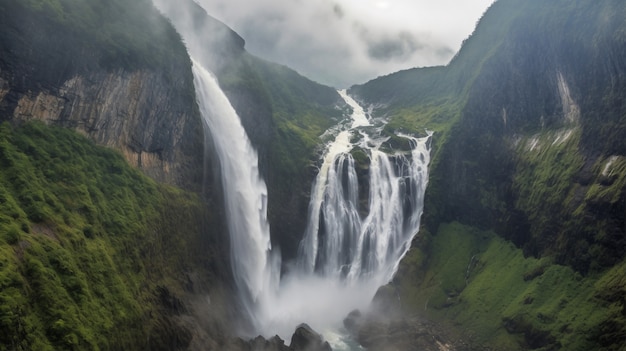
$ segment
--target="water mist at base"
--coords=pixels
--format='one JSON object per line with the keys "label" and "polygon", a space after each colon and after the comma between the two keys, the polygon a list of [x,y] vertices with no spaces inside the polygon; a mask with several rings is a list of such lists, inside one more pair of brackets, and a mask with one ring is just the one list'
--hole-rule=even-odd
{"label": "water mist at base", "polygon": [[[390,138],[382,136],[384,121],[371,121],[360,106],[342,90],[340,94],[352,110],[350,118],[328,132],[332,140],[327,144],[316,180],[312,186],[307,228],[302,240],[297,261],[285,264],[285,273],[281,278],[281,263],[279,251],[270,245],[270,229],[267,220],[267,188],[259,173],[257,155],[236,113],[213,75],[202,66],[202,62],[192,60],[197,103],[204,122],[206,141],[212,143],[219,162],[230,243],[230,260],[238,301],[249,324],[248,328],[238,331],[243,337],[253,337],[260,334],[269,337],[277,335],[288,341],[298,324],[306,323],[341,349],[341,337],[335,332],[341,328],[343,319],[354,309],[366,309],[379,287],[390,281],[418,229],[427,179],[430,137],[418,138],[399,134],[411,146],[404,151],[385,150],[385,142]],[[203,58],[210,54],[203,45],[203,33],[197,33],[184,17],[172,21],[177,24],[192,56]],[[192,11],[181,11],[177,3],[166,0],[155,0],[162,12],[193,15]],[[370,159],[366,165],[356,163],[350,152],[356,147]],[[359,180],[368,179],[369,194],[359,190]]]}
{"label": "water mist at base", "polygon": [[[352,110],[349,120],[330,132],[336,136],[326,146],[317,177],[312,187],[307,229],[301,243],[298,258],[281,280],[279,290],[267,300],[271,304],[261,308],[263,324],[260,331],[265,335],[288,336],[297,324],[304,322],[323,334],[340,329],[344,318],[354,309],[367,309],[378,288],[391,280],[401,259],[406,253],[414,236],[418,231],[423,205],[423,197],[428,179],[427,169],[430,158],[430,136],[419,138],[401,134],[397,137],[405,138],[409,146],[406,151],[382,152],[389,137],[381,136],[384,121],[378,121],[374,127],[363,109],[343,90],[340,94]],[[366,199],[359,199],[359,180],[357,167],[368,167],[369,192]],[[368,165],[357,165],[350,153],[356,146],[369,157]]]}
{"label": "water mist at base", "polygon": [[[194,60],[194,78],[199,107],[219,159],[231,245],[231,263],[239,299],[252,325],[246,336],[262,335],[270,337],[276,334],[287,341],[299,323],[306,323],[333,342],[342,343],[334,332],[341,328],[343,319],[353,309],[366,309],[379,287],[391,279],[419,226],[429,159],[429,137],[419,138],[406,136],[413,150],[388,154],[380,150],[387,138],[379,136],[383,126],[372,127],[362,109],[342,91],[341,95],[353,109],[350,123],[345,123],[334,130],[335,138],[327,145],[318,175],[312,187],[308,227],[301,244],[298,261],[289,265],[286,275],[280,278],[280,258],[275,250],[271,250],[266,214],[267,192],[265,184],[259,175],[257,157],[234,110],[213,76]],[[369,190],[367,212],[360,203],[356,165],[350,153],[356,145],[369,156]],[[351,142],[355,135],[360,135],[359,142]]]}

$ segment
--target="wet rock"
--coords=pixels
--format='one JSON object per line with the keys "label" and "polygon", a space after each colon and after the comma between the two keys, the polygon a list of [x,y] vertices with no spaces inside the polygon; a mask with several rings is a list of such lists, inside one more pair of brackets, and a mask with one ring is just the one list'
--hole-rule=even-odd
{"label": "wet rock", "polygon": [[291,349],[286,346],[283,340],[279,336],[275,336],[267,340],[260,336],[251,341],[251,351],[288,351]]}
{"label": "wet rock", "polygon": [[355,310],[351,312],[350,312],[347,317],[343,320],[344,327],[351,333],[356,333],[362,325],[364,320],[363,315],[359,310]]}
{"label": "wet rock", "polygon": [[290,349],[293,351],[332,351],[332,349],[328,343],[329,342],[324,341],[321,335],[316,332],[310,327],[306,324],[300,324],[297,328],[291,339]]}

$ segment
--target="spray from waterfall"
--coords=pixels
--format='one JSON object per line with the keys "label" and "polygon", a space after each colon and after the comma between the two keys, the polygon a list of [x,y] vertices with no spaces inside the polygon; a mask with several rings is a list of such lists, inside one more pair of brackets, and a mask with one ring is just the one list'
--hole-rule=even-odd
{"label": "spray from waterfall", "polygon": [[[410,142],[411,151],[389,154],[380,150],[387,139],[377,135],[381,129],[372,128],[362,120],[358,122],[360,107],[352,100],[346,99],[356,113],[356,118],[329,143],[312,190],[308,228],[302,241],[297,268],[280,278],[280,258],[276,251],[271,250],[269,232],[266,215],[267,189],[258,172],[258,159],[235,112],[213,76],[194,60],[194,79],[200,110],[204,119],[207,132],[211,134],[219,160],[224,191],[227,220],[231,241],[231,264],[239,297],[255,332],[266,336],[279,335],[287,340],[298,324],[305,322],[322,332],[339,329],[341,320],[352,310],[366,308],[379,287],[391,280],[400,260],[408,249],[412,238],[418,230],[427,178],[427,167],[429,160],[429,137],[419,138],[403,135]],[[356,164],[350,152],[356,146],[367,152],[369,159],[369,178],[368,213],[363,215],[360,203]],[[361,133],[360,141],[354,144],[349,141],[355,133]],[[371,137],[362,128],[370,128]]]}
{"label": "spray from waterfall", "polygon": [[[329,132],[335,136],[326,146],[317,177],[312,185],[307,227],[301,242],[297,262],[289,263],[290,269],[281,277],[281,260],[277,248],[271,249],[270,230],[267,218],[267,188],[259,172],[257,155],[248,138],[238,116],[213,75],[204,68],[201,61],[192,60],[197,102],[204,122],[205,132],[209,135],[219,162],[224,196],[224,204],[230,240],[231,265],[238,298],[252,329],[245,336],[260,334],[269,337],[276,335],[288,340],[297,325],[304,322],[322,333],[340,328],[343,319],[352,309],[366,309],[378,288],[391,280],[401,259],[409,248],[411,240],[418,230],[428,176],[430,136],[420,138],[398,134],[411,146],[402,151],[392,151],[385,147],[388,138],[382,134],[384,123],[370,119],[362,107],[344,91],[338,92],[353,110],[348,119]],[[202,45],[204,33],[195,33],[194,26],[184,25],[185,19],[173,20],[188,46],[191,56],[204,57],[208,53]],[[165,14],[174,8],[178,14],[183,13],[170,0],[153,0]],[[356,162],[352,154],[357,147],[367,161]],[[365,179],[369,190],[362,190]]]}

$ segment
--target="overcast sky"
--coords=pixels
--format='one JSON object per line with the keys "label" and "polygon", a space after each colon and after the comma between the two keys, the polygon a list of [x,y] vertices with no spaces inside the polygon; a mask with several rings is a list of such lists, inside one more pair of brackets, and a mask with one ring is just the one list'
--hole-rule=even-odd
{"label": "overcast sky", "polygon": [[363,83],[373,78],[407,68],[447,64],[459,48],[462,41],[470,35],[478,20],[493,0],[253,0],[196,0],[211,15],[231,27],[245,39],[248,51],[262,58],[285,65],[318,82],[340,88],[348,87],[354,84]]}

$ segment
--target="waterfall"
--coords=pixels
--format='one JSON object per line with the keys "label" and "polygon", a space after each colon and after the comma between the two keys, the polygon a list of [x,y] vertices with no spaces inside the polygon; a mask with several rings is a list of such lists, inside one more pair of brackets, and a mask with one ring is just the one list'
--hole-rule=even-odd
{"label": "waterfall", "polygon": [[[388,139],[380,136],[381,127],[372,129],[361,107],[343,91],[339,93],[353,109],[351,126],[340,132],[328,146],[320,170],[312,188],[312,198],[309,208],[309,219],[308,226],[300,247],[299,266],[308,274],[316,274],[332,279],[344,280],[348,285],[364,279],[376,281],[377,287],[389,281],[397,269],[397,265],[408,249],[412,238],[418,232],[423,203],[423,196],[428,178],[427,169],[430,156],[429,151],[430,135],[420,139],[407,135],[398,135],[409,140],[411,152],[387,154],[380,149]],[[367,215],[359,215],[359,194],[357,174],[354,161],[349,152],[357,146],[369,156],[369,189]],[[349,141],[354,134],[360,134],[360,140],[354,144]]]}
{"label": "waterfall", "polygon": [[[268,300],[271,308],[264,309],[262,334],[288,337],[296,324],[305,322],[324,334],[340,328],[342,319],[353,309],[366,309],[379,287],[389,282],[397,270],[400,261],[410,247],[411,240],[418,231],[423,207],[423,196],[427,184],[431,134],[421,138],[399,134],[409,145],[405,152],[384,150],[389,137],[381,136],[385,121],[376,121],[377,125],[368,119],[363,109],[342,89],[340,94],[352,110],[349,121],[335,129],[335,138],[326,145],[317,176],[312,186],[308,215],[308,224],[300,245],[297,261],[282,278],[279,289]],[[350,152],[357,147],[369,158],[368,165],[358,165]],[[369,193],[362,195],[359,186],[359,173],[368,180]]]}
{"label": "waterfall", "polygon": [[[238,116],[212,74],[202,66],[211,52],[205,46],[206,35],[190,24],[193,11],[181,9],[176,1],[153,0],[165,14],[172,14],[192,56],[203,61],[192,60],[196,98],[204,123],[206,140],[212,142],[219,164],[223,189],[226,220],[230,238],[230,260],[237,296],[251,328],[240,332],[247,336],[263,335],[267,337],[276,335],[289,340],[296,326],[304,322],[319,332],[325,333],[339,329],[344,318],[352,309],[366,309],[378,288],[390,281],[418,229],[428,175],[430,135],[422,138],[399,134],[410,146],[403,152],[386,150],[385,143],[389,138],[383,136],[384,121],[370,119],[362,107],[343,90],[338,92],[353,110],[348,120],[329,131],[335,138],[326,145],[317,177],[312,185],[307,227],[301,242],[297,262],[282,263],[278,251],[271,247],[269,225],[267,219],[267,188],[259,173],[257,155],[248,138]],[[357,147],[368,160],[366,165],[357,163],[351,153]],[[288,273],[281,276],[281,267]]]}
{"label": "waterfall", "polygon": [[271,249],[269,226],[267,219],[267,188],[259,173],[257,155],[248,138],[237,114],[218,84],[214,76],[193,59],[194,84],[200,111],[205,127],[205,133],[210,133],[219,161],[224,194],[224,202],[230,239],[230,261],[239,298],[255,330],[260,322],[257,317],[265,296],[276,290],[280,268],[280,259],[277,253]]}
{"label": "waterfall", "polygon": [[[362,108],[342,90],[341,95],[353,109],[351,123],[344,126],[327,146],[318,175],[312,187],[307,230],[302,240],[297,264],[280,278],[280,257],[271,247],[267,217],[267,188],[259,174],[257,156],[236,113],[213,76],[194,59],[193,70],[197,99],[207,132],[211,135],[220,165],[228,227],[231,240],[231,265],[239,298],[252,325],[253,332],[267,336],[278,335],[287,340],[298,323],[305,322],[323,332],[338,328],[342,319],[353,309],[366,308],[379,287],[391,279],[418,229],[423,203],[423,194],[426,186],[430,136],[422,138],[400,135],[409,141],[412,151],[388,153],[382,150],[387,138],[379,136],[382,129],[371,126]],[[369,156],[369,188],[367,210],[364,214],[360,198],[357,164],[349,152],[357,146]],[[350,142],[357,133],[360,141]]]}

